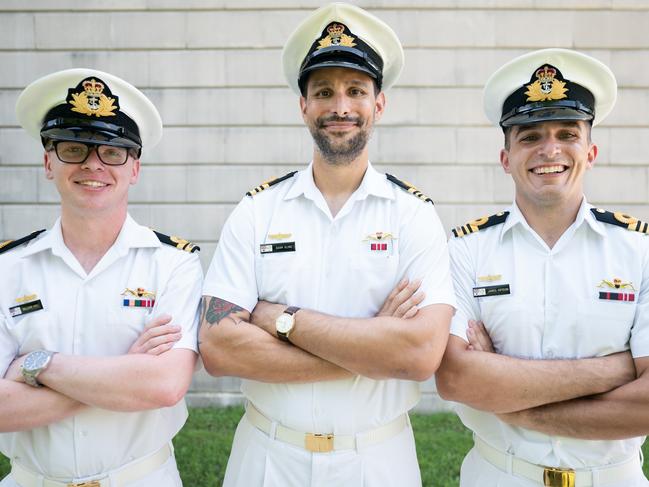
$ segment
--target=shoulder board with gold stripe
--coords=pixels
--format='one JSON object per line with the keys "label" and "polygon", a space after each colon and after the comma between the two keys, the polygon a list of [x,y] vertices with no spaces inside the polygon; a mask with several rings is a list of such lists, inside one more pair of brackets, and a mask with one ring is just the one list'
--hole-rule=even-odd
{"label": "shoulder board with gold stripe", "polygon": [[251,191],[246,192],[246,196],[252,196],[263,191],[276,184],[290,178],[294,176],[298,171],[293,171],[279,178],[273,178],[269,180],[264,182],[250,190]]}
{"label": "shoulder board with gold stripe", "polygon": [[200,247],[186,240],[176,236],[168,236],[164,234],[154,231],[160,242],[173,246],[181,250],[192,253],[196,251],[200,251]]}
{"label": "shoulder board with gold stripe", "polygon": [[620,212],[613,212],[598,208],[591,208],[591,211],[597,220],[602,222],[611,224],[625,228],[628,230],[645,234],[649,234],[649,224],[627,214]]}
{"label": "shoulder board with gold stripe", "polygon": [[20,245],[30,241],[35,238],[46,230],[42,229],[34,232],[26,236],[16,240],[8,240],[0,243],[0,254],[5,252]]}
{"label": "shoulder board with gold stripe", "polygon": [[386,173],[386,178],[393,183],[425,202],[429,202],[432,204],[434,204],[433,200],[424,194],[413,185],[405,181],[400,180],[394,176],[390,174]]}
{"label": "shoulder board with gold stripe", "polygon": [[469,222],[464,225],[456,227],[452,230],[454,237],[462,237],[472,233],[474,233],[486,228],[505,222],[509,214],[509,211],[505,211],[486,217],[486,216]]}

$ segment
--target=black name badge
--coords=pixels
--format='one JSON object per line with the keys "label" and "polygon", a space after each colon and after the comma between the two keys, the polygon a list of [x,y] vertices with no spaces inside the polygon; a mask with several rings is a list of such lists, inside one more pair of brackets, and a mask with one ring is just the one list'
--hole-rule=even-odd
{"label": "black name badge", "polygon": [[20,316],[26,314],[44,309],[41,300],[37,300],[26,303],[22,304],[9,308],[10,313],[12,317]]}
{"label": "black name badge", "polygon": [[283,252],[292,252],[296,251],[295,242],[283,242],[279,243],[260,244],[260,253],[263,254]]}
{"label": "black name badge", "polygon": [[510,287],[508,283],[503,285],[499,285],[479,287],[473,287],[473,296],[476,298],[482,297],[502,295],[506,295],[510,294]]}

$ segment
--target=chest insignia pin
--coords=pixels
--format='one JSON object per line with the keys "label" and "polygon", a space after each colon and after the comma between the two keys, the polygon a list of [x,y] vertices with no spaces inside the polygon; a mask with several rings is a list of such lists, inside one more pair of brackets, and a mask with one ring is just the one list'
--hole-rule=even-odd
{"label": "chest insignia pin", "polygon": [[368,250],[371,252],[387,252],[392,250],[392,241],[398,239],[389,232],[379,232],[381,231],[367,235],[363,241],[364,242],[368,242]]}
{"label": "chest insignia pin", "polygon": [[152,308],[155,303],[156,294],[143,288],[139,287],[134,290],[127,288],[120,294],[124,296],[123,303],[123,307],[139,307]]}
{"label": "chest insignia pin", "polygon": [[[619,278],[614,278],[613,281],[604,279],[598,284],[597,288],[606,288],[614,291],[599,291],[599,299],[603,300],[626,301],[631,302],[635,301],[635,289],[631,282],[624,282]],[[622,290],[627,290],[630,292],[617,292]]]}

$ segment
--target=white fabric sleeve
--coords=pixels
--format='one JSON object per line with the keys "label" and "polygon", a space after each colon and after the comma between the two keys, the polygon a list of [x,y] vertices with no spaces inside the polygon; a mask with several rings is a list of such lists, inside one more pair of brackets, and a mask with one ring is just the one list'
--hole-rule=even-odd
{"label": "white fabric sleeve", "polygon": [[418,278],[422,278],[421,290],[426,294],[423,302],[417,307],[421,308],[431,304],[448,304],[454,307],[456,306],[449,266],[449,259],[446,236],[436,211],[432,204],[418,204],[413,217],[401,227],[399,238],[400,240],[399,278],[406,277],[411,281]]}
{"label": "white fabric sleeve", "polygon": [[643,261],[642,283],[638,295],[638,302],[635,313],[634,322],[631,331],[630,346],[632,357],[636,358],[649,356],[649,243],[646,236],[640,237],[642,246],[644,250]]}
{"label": "white fabric sleeve", "polygon": [[198,353],[198,344],[197,346],[201,295],[203,276],[202,268],[197,254],[175,251],[177,259],[174,263],[174,267],[170,274],[164,290],[156,297],[155,314],[159,315],[164,313],[169,314],[172,318],[171,324],[182,327],[182,338],[175,343],[173,348],[179,348],[190,349]]}
{"label": "white fabric sleeve", "polygon": [[9,331],[7,318],[2,314],[0,314],[0,377],[3,377],[10,365],[16,357],[18,352],[19,347],[13,335]]}
{"label": "white fabric sleeve", "polygon": [[251,197],[245,197],[232,212],[224,225],[218,245],[207,272],[203,289],[203,295],[217,297],[239,306],[251,312],[257,303],[258,295],[255,267],[254,236],[255,229],[253,201]]}
{"label": "white fabric sleeve", "polygon": [[466,333],[469,319],[480,320],[480,311],[476,298],[473,297],[473,288],[475,285],[474,277],[475,273],[473,264],[467,244],[459,238],[452,237],[449,242],[449,249],[451,265],[451,270],[457,303],[457,309],[451,323],[450,333],[469,342]]}

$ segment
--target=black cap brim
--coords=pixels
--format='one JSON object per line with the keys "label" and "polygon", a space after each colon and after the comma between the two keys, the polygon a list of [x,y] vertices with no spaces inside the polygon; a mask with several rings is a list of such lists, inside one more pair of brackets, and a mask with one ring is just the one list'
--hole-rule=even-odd
{"label": "black cap brim", "polygon": [[47,140],[64,141],[74,141],[87,143],[95,145],[106,145],[140,150],[142,147],[132,140],[108,130],[91,129],[87,126],[81,127],[55,127],[41,132],[43,143]]}
{"label": "black cap brim", "polygon": [[552,121],[590,121],[594,118],[594,114],[583,111],[573,107],[547,106],[540,106],[511,115],[499,123],[503,127],[508,127],[516,125],[524,125]]}

